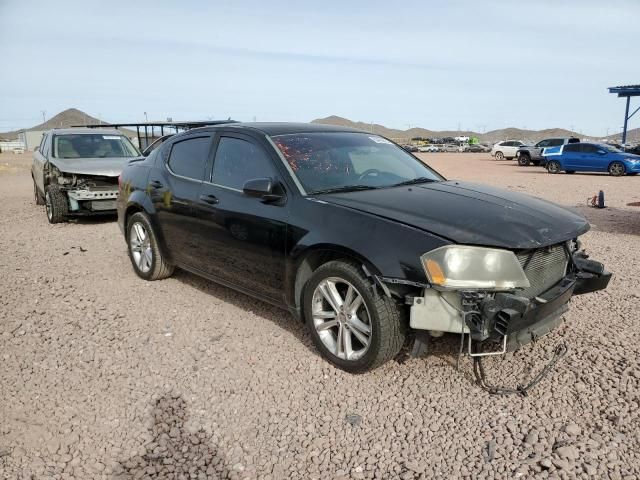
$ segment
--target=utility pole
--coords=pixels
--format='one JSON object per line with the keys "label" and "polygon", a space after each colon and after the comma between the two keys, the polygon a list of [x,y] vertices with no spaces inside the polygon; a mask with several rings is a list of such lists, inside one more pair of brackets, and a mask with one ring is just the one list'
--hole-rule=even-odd
{"label": "utility pole", "polygon": [[148,116],[146,110],[144,113],[143,111],[145,118],[145,122],[148,122]]}
{"label": "utility pole", "polygon": [[46,121],[46,112],[45,110],[41,110],[41,112],[43,119],[43,123],[47,122]]}

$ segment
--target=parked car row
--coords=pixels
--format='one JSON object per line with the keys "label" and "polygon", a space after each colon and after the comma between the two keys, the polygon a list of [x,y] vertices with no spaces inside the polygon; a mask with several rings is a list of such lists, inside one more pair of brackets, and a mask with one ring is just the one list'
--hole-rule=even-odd
{"label": "parked car row", "polygon": [[420,146],[408,145],[403,145],[404,149],[410,152],[432,153],[439,152],[474,152],[476,153],[489,152],[491,148],[478,144],[429,144]]}
{"label": "parked car row", "polygon": [[623,151],[611,145],[587,142],[582,142],[576,137],[560,137],[541,140],[533,145],[527,145],[523,142],[518,140],[509,140],[497,143],[492,147],[491,154],[497,160],[516,158],[519,166],[526,167],[532,165],[545,167],[550,174],[565,172],[571,174],[577,172],[608,172],[611,176],[634,175],[640,172],[640,155],[634,154],[632,150]]}
{"label": "parked car row", "polygon": [[[445,332],[467,335],[469,352],[485,350],[498,341],[506,352],[538,339],[559,325],[571,297],[607,288],[611,275],[601,263],[588,259],[578,238],[591,228],[583,217],[563,207],[522,194],[466,182],[450,181],[386,138],[349,128],[316,124],[262,123],[233,123],[189,130],[163,139],[144,157],[114,131],[50,131],[34,161],[33,174],[37,204],[44,192],[57,218],[82,211],[106,210],[98,202],[112,202],[114,178],[118,178],[116,196],[118,221],[133,269],[141,279],[152,281],[169,277],[179,267],[283,308],[305,323],[320,354],[337,367],[357,374],[374,368],[397,356],[404,347],[411,352],[423,352],[428,337],[439,337]],[[95,197],[100,192],[109,192],[106,201]]]}

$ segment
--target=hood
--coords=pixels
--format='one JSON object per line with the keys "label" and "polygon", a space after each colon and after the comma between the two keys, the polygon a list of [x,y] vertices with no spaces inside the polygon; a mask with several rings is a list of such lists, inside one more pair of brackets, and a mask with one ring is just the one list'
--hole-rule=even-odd
{"label": "hood", "polygon": [[447,181],[401,187],[322,195],[322,200],[335,204],[394,220],[432,233],[460,244],[478,245],[514,249],[539,248],[571,239],[588,231],[590,227],[585,217],[550,202],[530,196],[488,186],[454,181]]}
{"label": "hood", "polygon": [[124,167],[133,157],[108,157],[106,158],[71,158],[67,159],[59,158],[53,158],[49,161],[58,168],[63,173],[86,175],[105,176],[115,177],[120,175]]}

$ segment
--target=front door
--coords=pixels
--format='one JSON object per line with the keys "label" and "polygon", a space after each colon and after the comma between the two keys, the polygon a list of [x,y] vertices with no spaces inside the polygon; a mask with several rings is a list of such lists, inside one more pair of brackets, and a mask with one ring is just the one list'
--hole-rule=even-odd
{"label": "front door", "polygon": [[171,256],[172,261],[189,266],[197,264],[198,253],[193,242],[194,231],[197,227],[194,205],[198,198],[209,157],[212,140],[211,135],[207,133],[188,137],[164,146],[157,159],[156,168],[151,170],[148,181],[148,190],[156,211],[156,216],[161,234]]}
{"label": "front door", "polygon": [[204,272],[226,283],[279,302],[284,302],[285,248],[288,210],[286,198],[272,203],[244,194],[242,189],[246,181],[259,178],[270,178],[284,190],[280,175],[268,150],[250,137],[239,134],[225,133],[219,136],[210,176],[203,184],[196,208],[199,225],[197,236],[198,249],[202,256],[199,265]]}
{"label": "front door", "polygon": [[601,171],[599,172],[607,171],[609,162],[607,151],[602,147],[591,144],[582,144],[582,162],[589,171]]}

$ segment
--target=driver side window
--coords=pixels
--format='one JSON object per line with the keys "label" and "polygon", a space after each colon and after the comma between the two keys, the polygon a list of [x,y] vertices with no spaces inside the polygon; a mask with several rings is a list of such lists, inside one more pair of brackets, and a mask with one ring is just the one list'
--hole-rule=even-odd
{"label": "driver side window", "polygon": [[248,141],[237,138],[222,136],[219,141],[215,156],[212,173],[212,183],[221,186],[238,190],[242,190],[245,183],[249,180],[261,178],[274,178],[276,173],[270,159],[262,148]]}

